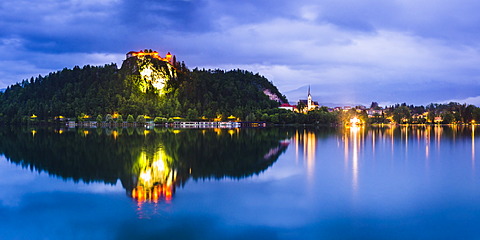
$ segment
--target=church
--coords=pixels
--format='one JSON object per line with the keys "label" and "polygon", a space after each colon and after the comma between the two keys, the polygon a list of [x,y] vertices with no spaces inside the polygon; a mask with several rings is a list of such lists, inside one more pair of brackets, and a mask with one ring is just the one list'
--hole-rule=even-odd
{"label": "church", "polygon": [[305,107],[304,111],[307,112],[313,110],[314,110],[319,107],[319,106],[318,102],[312,100],[312,97],[310,91],[310,87],[309,85],[308,92],[307,100],[299,100],[298,104],[297,105],[297,109],[299,105],[301,105],[305,106]]}

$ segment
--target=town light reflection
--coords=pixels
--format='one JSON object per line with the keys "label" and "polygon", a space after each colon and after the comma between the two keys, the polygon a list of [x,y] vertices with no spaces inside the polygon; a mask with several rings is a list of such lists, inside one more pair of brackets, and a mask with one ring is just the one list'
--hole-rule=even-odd
{"label": "town light reflection", "polygon": [[299,154],[301,148],[303,153],[303,158],[305,162],[306,166],[308,179],[311,184],[314,179],[315,167],[316,157],[316,153],[317,141],[315,132],[310,130],[304,129],[302,130],[297,130],[293,138],[293,142],[295,143],[295,151],[297,162]]}
{"label": "town light reflection", "polygon": [[[342,145],[338,147],[343,150],[343,159],[346,172],[352,176],[352,189],[357,192],[361,186],[362,174],[362,163],[369,161],[380,161],[384,164],[388,159],[393,164],[415,164],[423,161],[425,170],[429,170],[432,160],[437,159],[439,154],[442,154],[442,145],[449,144],[459,145],[468,144],[468,158],[462,160],[468,160],[472,170],[474,171],[476,167],[476,155],[475,136],[476,126],[454,125],[450,126],[446,125],[417,125],[399,126],[389,125],[387,126],[370,126],[367,131],[364,126],[346,126],[338,139],[342,141]],[[371,149],[372,155],[367,157],[362,154],[366,149],[365,148]],[[377,159],[377,153],[384,152],[382,159]],[[412,154],[416,154],[419,150],[422,154],[411,158]],[[444,143],[441,141],[449,141]]]}

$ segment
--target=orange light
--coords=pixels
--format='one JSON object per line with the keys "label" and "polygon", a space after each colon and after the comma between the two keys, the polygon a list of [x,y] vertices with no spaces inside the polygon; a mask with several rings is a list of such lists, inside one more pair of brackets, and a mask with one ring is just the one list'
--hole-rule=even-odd
{"label": "orange light", "polygon": [[137,193],[136,189],[133,189],[132,192],[132,197],[135,198],[137,197],[137,194],[135,193]]}
{"label": "orange light", "polygon": [[118,131],[114,130],[113,132],[112,130],[112,134],[115,140],[116,140],[119,134],[118,135]]}
{"label": "orange light", "polygon": [[130,52],[131,56],[138,57],[150,56],[150,57],[158,59],[162,61],[169,62],[171,61],[172,55],[168,52],[165,58],[160,57],[158,52]]}

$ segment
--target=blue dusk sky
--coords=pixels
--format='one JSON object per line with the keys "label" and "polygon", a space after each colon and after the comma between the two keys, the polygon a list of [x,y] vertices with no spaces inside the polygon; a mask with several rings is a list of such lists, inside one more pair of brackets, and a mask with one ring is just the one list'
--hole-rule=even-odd
{"label": "blue dusk sky", "polygon": [[190,67],[232,69],[239,68],[259,73],[272,81],[292,103],[304,97],[310,85],[314,100],[324,103],[369,105],[374,100],[382,105],[405,102],[415,105],[453,101],[480,105],[480,2],[472,0],[446,1],[326,0],[322,1],[304,0],[292,1],[274,0],[93,0],[1,0],[0,8],[0,89],[24,79],[79,65],[101,65],[114,62],[120,66],[128,50],[155,49],[163,55],[169,50]]}

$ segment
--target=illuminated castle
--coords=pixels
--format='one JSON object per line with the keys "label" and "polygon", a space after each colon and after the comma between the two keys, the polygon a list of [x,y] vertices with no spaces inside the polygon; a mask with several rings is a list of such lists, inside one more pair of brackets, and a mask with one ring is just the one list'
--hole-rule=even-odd
{"label": "illuminated castle", "polygon": [[126,57],[127,59],[133,57],[143,58],[146,56],[150,56],[148,57],[159,59],[159,60],[167,62],[175,66],[176,58],[176,57],[169,52],[166,54],[165,58],[161,57],[159,54],[159,52],[151,50],[152,49],[145,49],[145,50],[137,52],[133,51],[128,52],[126,55]]}

